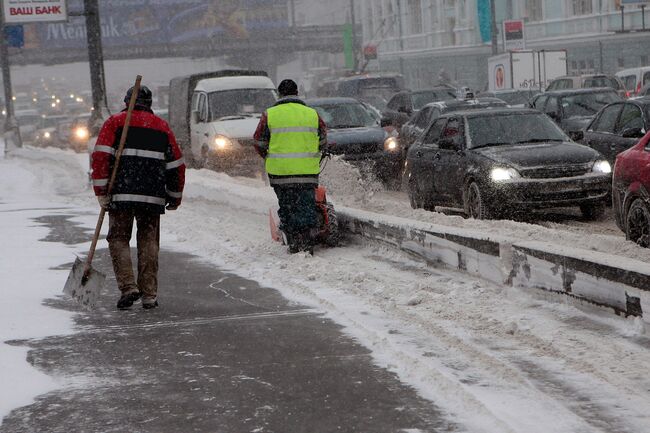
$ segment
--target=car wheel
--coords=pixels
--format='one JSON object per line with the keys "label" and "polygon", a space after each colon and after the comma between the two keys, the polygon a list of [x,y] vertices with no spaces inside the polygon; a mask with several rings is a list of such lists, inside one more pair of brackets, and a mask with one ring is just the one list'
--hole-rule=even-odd
{"label": "car wheel", "polygon": [[650,211],[644,201],[640,199],[636,199],[632,204],[627,212],[626,225],[626,239],[634,242],[641,246],[646,248],[650,246]]}
{"label": "car wheel", "polygon": [[326,206],[328,220],[327,235],[325,239],[325,244],[329,247],[337,247],[339,244],[341,235],[339,227],[338,219],[334,209],[332,205],[328,203]]}
{"label": "car wheel", "polygon": [[474,181],[471,181],[467,187],[464,196],[464,210],[468,217],[476,219],[489,219],[493,217],[493,213],[485,201],[485,197],[478,184]]}
{"label": "car wheel", "polygon": [[582,214],[585,219],[593,221],[593,220],[597,220],[602,218],[605,212],[605,207],[604,203],[598,203],[596,204],[589,204],[581,205],[580,208]]}

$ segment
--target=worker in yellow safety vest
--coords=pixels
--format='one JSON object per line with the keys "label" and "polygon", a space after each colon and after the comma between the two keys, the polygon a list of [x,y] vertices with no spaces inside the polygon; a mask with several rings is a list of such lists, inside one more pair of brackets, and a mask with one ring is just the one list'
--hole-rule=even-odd
{"label": "worker in yellow safety vest", "polygon": [[327,143],[326,132],[326,125],[315,110],[307,106],[298,96],[298,86],[293,80],[285,79],[278,85],[279,100],[262,115],[255,134],[257,152],[264,158],[269,181],[277,196],[279,205],[278,215],[280,219],[280,228],[286,236],[290,254],[305,250],[313,255],[314,240],[317,223],[315,192],[318,183],[321,155]]}

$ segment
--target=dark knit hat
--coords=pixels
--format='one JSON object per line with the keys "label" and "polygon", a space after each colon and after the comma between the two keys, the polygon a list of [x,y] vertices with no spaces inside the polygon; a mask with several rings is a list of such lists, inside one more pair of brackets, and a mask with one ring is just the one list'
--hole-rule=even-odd
{"label": "dark knit hat", "polygon": [[290,96],[298,96],[298,87],[295,81],[289,79],[285,79],[279,84],[278,88],[278,92],[281,97]]}

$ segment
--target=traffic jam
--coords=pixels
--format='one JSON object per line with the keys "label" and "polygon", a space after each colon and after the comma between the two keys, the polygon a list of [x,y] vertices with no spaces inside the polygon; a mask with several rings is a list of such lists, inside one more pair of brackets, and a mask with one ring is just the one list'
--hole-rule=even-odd
{"label": "traffic jam", "polygon": [[[584,222],[612,219],[628,240],[645,247],[650,246],[649,152],[647,134],[650,115],[650,98],[645,95],[650,84],[650,72],[627,70],[611,75],[559,76],[548,81],[544,91],[514,88],[476,92],[469,88],[443,83],[428,89],[409,90],[402,75],[394,73],[359,74],[322,81],[310,95],[300,95],[307,105],[315,109],[328,128],[326,154],[358,168],[360,176],[380,182],[384,189],[405,197],[412,208],[463,215],[469,218],[527,220],[532,211],[544,218],[543,210],[574,209],[573,219]],[[279,99],[275,84],[264,71],[222,70],[173,78],[168,87],[158,85],[153,110],[169,122],[190,166],[225,172],[232,176],[256,176],[264,174],[263,162],[254,151],[254,133],[262,113]],[[52,146],[82,152],[92,152],[90,93],[70,94],[61,83],[49,83],[37,91],[16,93],[14,103],[23,141],[38,147]],[[497,67],[496,82],[513,75],[517,71],[502,71]]]}
{"label": "traffic jam", "polygon": [[[428,89],[410,91],[399,74],[375,73],[354,75],[324,82],[303,101],[316,110],[328,127],[327,153],[356,167],[362,176],[378,181],[388,191],[407,196],[412,208],[455,213],[478,219],[526,219],[529,213],[547,209],[572,208],[580,212],[574,218],[586,222],[612,218],[628,239],[643,246],[649,245],[650,209],[647,200],[648,177],[646,139],[650,100],[627,89],[619,76],[595,75],[577,77],[561,76],[550,81],[543,92],[527,89],[475,93],[471,89],[444,84]],[[254,175],[263,172],[262,163],[253,150],[253,135],[261,113],[275,102],[277,95],[274,84],[264,72],[236,71],[219,71],[212,73],[181,77],[171,81],[169,110],[170,124],[183,148],[190,151],[186,158],[196,168],[206,167],[234,175]]]}

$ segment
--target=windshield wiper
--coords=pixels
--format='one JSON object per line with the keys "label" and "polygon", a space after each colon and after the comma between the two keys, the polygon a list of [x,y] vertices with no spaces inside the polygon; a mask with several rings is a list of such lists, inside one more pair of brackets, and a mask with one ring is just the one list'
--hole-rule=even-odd
{"label": "windshield wiper", "polygon": [[518,141],[512,144],[534,143],[551,142],[562,142],[566,141],[562,139],[546,138],[532,138],[530,139]]}
{"label": "windshield wiper", "polygon": [[478,145],[472,146],[472,149],[476,149],[478,148],[494,146],[509,145],[513,144],[514,143],[506,142],[489,142],[491,143],[486,143]]}
{"label": "windshield wiper", "polygon": [[338,125],[330,126],[330,128],[336,129],[340,129],[357,128],[364,127],[364,125],[358,125],[340,124],[342,125]]}
{"label": "windshield wiper", "polygon": [[245,119],[247,116],[240,114],[236,114],[234,115],[230,115],[222,116],[214,120],[218,121],[227,120],[232,120]]}

